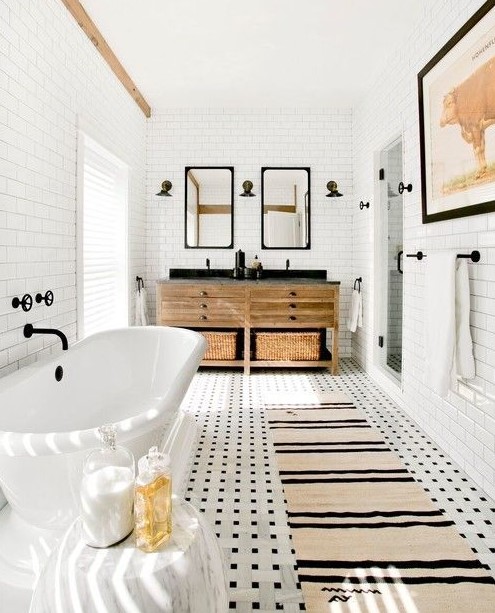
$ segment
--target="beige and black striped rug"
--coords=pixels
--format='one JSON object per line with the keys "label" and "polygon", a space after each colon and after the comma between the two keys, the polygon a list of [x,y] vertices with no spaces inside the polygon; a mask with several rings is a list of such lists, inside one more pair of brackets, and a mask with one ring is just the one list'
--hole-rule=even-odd
{"label": "beige and black striped rug", "polygon": [[495,581],[486,567],[479,562],[452,522],[433,506],[426,493],[402,465],[396,453],[390,450],[379,434],[344,394],[337,392],[315,395],[293,395],[289,398],[266,398],[267,416],[276,453],[276,458],[286,497],[290,528],[296,554],[298,570],[307,610],[313,613],[379,613],[439,613],[471,611],[482,612],[495,611]]}

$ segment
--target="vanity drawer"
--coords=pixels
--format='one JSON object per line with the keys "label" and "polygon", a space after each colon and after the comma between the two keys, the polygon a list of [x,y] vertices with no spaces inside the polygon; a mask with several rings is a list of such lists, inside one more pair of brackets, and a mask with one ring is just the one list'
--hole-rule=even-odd
{"label": "vanity drawer", "polygon": [[240,326],[244,324],[244,301],[233,298],[222,299],[218,298],[196,298],[178,297],[174,300],[169,297],[161,302],[161,323],[170,323],[175,322],[179,325],[184,324],[195,325],[199,322],[206,322],[212,325],[228,325]]}
{"label": "vanity drawer", "polygon": [[234,284],[209,284],[199,283],[197,284],[178,285],[169,284],[162,286],[161,293],[163,299],[168,299],[177,297],[184,298],[186,297],[191,298],[238,298],[245,301],[246,292],[245,288]]}
{"label": "vanity drawer", "polygon": [[335,296],[335,288],[332,286],[306,286],[284,286],[279,288],[274,286],[254,288],[251,291],[251,303],[260,302],[264,302],[268,300],[276,301],[285,299],[290,300],[295,299],[326,300],[333,301]]}
{"label": "vanity drawer", "polygon": [[271,312],[261,312],[251,311],[250,321],[251,327],[322,327],[329,328],[334,326],[334,319],[333,312],[314,311],[302,314],[303,313],[291,312],[287,311],[283,312],[275,310]]}

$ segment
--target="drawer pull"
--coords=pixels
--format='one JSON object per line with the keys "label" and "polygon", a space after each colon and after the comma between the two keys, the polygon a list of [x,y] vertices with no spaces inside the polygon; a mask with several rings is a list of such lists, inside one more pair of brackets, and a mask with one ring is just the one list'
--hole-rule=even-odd
{"label": "drawer pull", "polygon": [[206,291],[201,291],[200,293],[200,297],[201,296],[203,297],[208,295]]}
{"label": "drawer pull", "polygon": [[200,307],[201,309],[205,309],[207,308],[207,304],[203,303],[201,305],[200,303]]}
{"label": "drawer pull", "polygon": [[289,303],[289,307],[290,309],[294,309],[296,308],[296,304],[292,303],[290,305]]}
{"label": "drawer pull", "polygon": [[205,321],[203,320],[207,320],[207,316],[206,315],[203,315],[199,316],[199,319]]}
{"label": "drawer pull", "polygon": [[291,297],[295,297],[297,295],[296,292],[292,291],[289,293],[290,298]]}
{"label": "drawer pull", "polygon": [[296,320],[296,316],[291,315],[288,319],[291,321],[295,321]]}

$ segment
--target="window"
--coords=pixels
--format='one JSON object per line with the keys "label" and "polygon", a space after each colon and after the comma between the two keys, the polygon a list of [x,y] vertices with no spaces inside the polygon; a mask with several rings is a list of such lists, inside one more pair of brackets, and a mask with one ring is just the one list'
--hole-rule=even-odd
{"label": "window", "polygon": [[79,136],[78,173],[78,191],[77,240],[78,262],[77,271],[78,339],[100,331],[128,325],[127,238],[127,195],[128,169],[126,165],[84,133],[80,131]]}

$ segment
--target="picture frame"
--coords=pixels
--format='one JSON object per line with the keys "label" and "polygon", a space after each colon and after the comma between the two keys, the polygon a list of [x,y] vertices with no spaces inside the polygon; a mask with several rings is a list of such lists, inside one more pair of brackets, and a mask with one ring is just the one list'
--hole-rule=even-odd
{"label": "picture frame", "polygon": [[422,219],[423,224],[495,211],[495,0],[488,0],[418,73],[418,88],[421,174]]}

